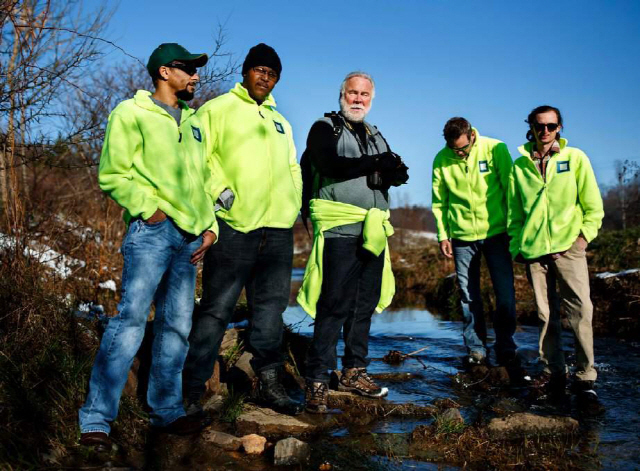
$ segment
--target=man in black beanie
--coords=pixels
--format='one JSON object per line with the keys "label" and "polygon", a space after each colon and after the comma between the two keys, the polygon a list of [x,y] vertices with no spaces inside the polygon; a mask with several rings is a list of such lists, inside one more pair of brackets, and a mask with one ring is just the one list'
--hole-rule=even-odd
{"label": "man in black beanie", "polygon": [[282,69],[280,59],[273,48],[262,43],[251,48],[242,67],[243,80],[227,93],[206,103],[198,112],[207,137],[207,153],[212,163],[214,184],[210,194],[217,195],[228,188],[235,196],[232,206],[221,208],[216,214],[220,227],[219,242],[210,249],[204,263],[202,301],[194,316],[194,323],[189,340],[190,348],[184,372],[185,397],[188,403],[187,413],[202,414],[200,402],[206,389],[206,381],[211,377],[222,339],[241,292],[245,287],[250,311],[250,330],[247,348],[254,355],[251,364],[260,381],[260,398],[267,405],[282,413],[295,414],[302,412],[302,405],[289,397],[280,380],[283,361],[281,350],[283,330],[282,314],[289,301],[293,248],[293,226],[301,205],[302,181],[290,125],[275,108],[276,104],[271,92],[279,80]]}

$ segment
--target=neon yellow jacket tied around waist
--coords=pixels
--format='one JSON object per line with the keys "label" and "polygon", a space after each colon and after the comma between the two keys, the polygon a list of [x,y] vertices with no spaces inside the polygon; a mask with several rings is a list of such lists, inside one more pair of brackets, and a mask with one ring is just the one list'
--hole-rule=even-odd
{"label": "neon yellow jacket tied around waist", "polygon": [[205,103],[197,112],[207,135],[206,154],[211,163],[216,186],[211,193],[218,194],[227,187],[236,195],[231,210],[221,209],[215,214],[236,230],[244,233],[264,227],[290,229],[293,225],[301,208],[302,188],[301,170],[297,161],[291,126],[277,110],[275,101],[270,94],[260,106],[239,82],[229,92]]}
{"label": "neon yellow jacket tied around waist", "polygon": [[482,136],[473,128],[476,135],[476,139],[468,157],[464,159],[458,156],[448,147],[444,147],[436,156],[433,163],[432,184],[432,210],[437,226],[438,242],[452,238],[467,241],[473,241],[485,239],[506,232],[507,199],[508,181],[512,165],[512,160],[506,145],[498,140]]}
{"label": "neon yellow jacket tied around waist", "polygon": [[131,218],[138,217],[148,219],[159,209],[172,219],[180,228],[191,234],[198,235],[208,229],[218,234],[218,228],[214,213],[214,203],[219,194],[211,194],[211,171],[205,157],[205,136],[201,125],[194,111],[183,102],[178,101],[182,110],[180,127],[168,112],[153,102],[148,91],[139,90],[133,98],[120,103],[109,116],[99,167],[99,187],[125,209],[124,219],[128,223]]}
{"label": "neon yellow jacket tied around waist", "polygon": [[381,297],[375,311],[380,312],[390,305],[395,293],[395,286],[387,240],[394,232],[389,220],[390,212],[374,208],[368,210],[349,204],[320,199],[311,199],[310,204],[310,218],[313,224],[314,232],[314,241],[305,272],[303,282],[297,297],[298,304],[314,319],[316,314],[316,306],[321,293],[323,269],[324,231],[337,226],[364,221],[363,234],[364,242],[362,246],[378,257],[385,250],[385,258],[382,278]]}
{"label": "neon yellow jacket tied around waist", "polygon": [[509,192],[508,231],[510,238],[510,252],[514,258],[520,253],[524,258],[529,260],[553,253],[563,252],[569,249],[580,234],[589,242],[595,238],[602,222],[604,215],[602,198],[588,157],[579,149],[567,146],[567,139],[559,138],[560,150],[548,160],[545,182],[531,158],[531,142],[519,148],[522,156],[515,161],[510,178]]}

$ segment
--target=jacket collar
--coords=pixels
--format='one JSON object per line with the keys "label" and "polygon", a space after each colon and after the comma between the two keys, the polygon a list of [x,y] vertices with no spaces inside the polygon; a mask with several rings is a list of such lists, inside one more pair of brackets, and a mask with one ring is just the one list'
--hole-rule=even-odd
{"label": "jacket collar", "polygon": [[[249,93],[246,88],[239,82],[229,91],[233,94],[237,96],[244,101],[249,103],[256,104],[258,103],[249,95]],[[260,106],[267,106],[275,108],[276,104],[275,100],[272,94],[269,94]]]}
{"label": "jacket collar", "polygon": [[[534,142],[528,142],[518,147],[518,150],[522,155],[527,157],[532,158],[532,153]],[[564,138],[557,139],[560,147],[560,152],[568,145],[568,140]]]}
{"label": "jacket collar", "polygon": [[[134,101],[136,105],[140,107],[150,111],[169,115],[166,111],[154,103],[151,98],[152,93],[146,90],[138,90],[134,96]],[[188,107],[188,105],[183,100],[178,100],[179,107],[181,108],[183,112],[187,112],[189,115],[194,113],[195,111]]]}

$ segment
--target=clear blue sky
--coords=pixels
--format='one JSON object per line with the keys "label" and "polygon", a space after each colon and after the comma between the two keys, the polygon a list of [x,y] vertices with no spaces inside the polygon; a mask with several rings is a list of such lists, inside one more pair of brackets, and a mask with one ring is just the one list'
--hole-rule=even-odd
{"label": "clear blue sky", "polygon": [[[527,129],[524,120],[531,109],[540,104],[559,106],[565,118],[565,138],[589,154],[600,184],[613,184],[615,159],[640,159],[640,0],[586,0],[541,2],[460,0],[332,1],[313,2],[177,0],[133,1],[123,0],[110,24],[108,38],[145,63],[151,51],[161,42],[178,42],[193,51],[210,51],[218,22],[226,24],[227,47],[241,63],[250,47],[262,41],[274,47],[283,61],[283,76],[273,92],[279,109],[292,124],[299,157],[304,149],[307,133],[312,123],[326,111],[337,109],[338,87],[345,74],[356,69],[368,71],[376,81],[376,96],[368,120],[379,127],[393,148],[410,166],[410,182],[393,193],[394,203],[431,204],[431,167],[433,158],[444,143],[441,134],[444,123],[452,116],[465,116],[482,134],[506,141],[515,160]],[[122,56],[112,52],[107,60],[120,61]]]}

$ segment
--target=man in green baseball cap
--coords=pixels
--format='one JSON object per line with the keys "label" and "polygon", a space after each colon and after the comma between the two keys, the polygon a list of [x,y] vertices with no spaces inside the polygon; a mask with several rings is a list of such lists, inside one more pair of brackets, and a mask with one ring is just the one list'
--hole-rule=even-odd
{"label": "man in green baseball cap", "polygon": [[186,416],[182,401],[182,371],[188,348],[188,337],[191,327],[197,266],[216,239],[218,228],[213,207],[218,196],[211,193],[211,174],[205,149],[206,143],[199,118],[185,102],[193,98],[199,78],[196,68],[208,62],[206,54],[192,54],[177,44],[161,44],[151,55],[147,68],[153,80],[155,91],[138,90],[134,97],[120,103],[109,116],[99,167],[99,184],[101,189],[123,208],[127,229],[122,248],[124,262],[118,315],[109,319],[95,360],[86,401],[79,413],[81,437],[80,444],[104,451],[111,449],[111,424],[117,416],[120,398],[134,357],[143,339],[151,303],[156,307],[153,331],[152,365],[148,386],[147,398],[151,426],[158,432],[186,435],[199,432],[206,424],[202,419]]}
{"label": "man in green baseball cap", "polygon": [[171,62],[176,61],[191,65],[196,68],[205,66],[209,57],[205,54],[193,54],[177,43],[163,43],[152,52],[147,64],[147,69],[152,77],[158,73],[158,69],[162,66],[169,65]]}

